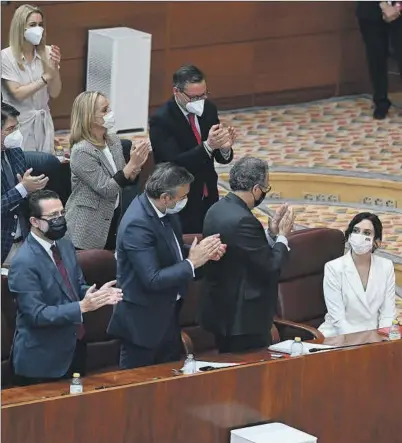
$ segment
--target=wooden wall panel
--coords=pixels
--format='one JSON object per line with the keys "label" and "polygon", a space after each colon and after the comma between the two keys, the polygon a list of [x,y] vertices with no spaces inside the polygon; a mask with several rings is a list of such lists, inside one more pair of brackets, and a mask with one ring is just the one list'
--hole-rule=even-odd
{"label": "wooden wall panel", "polygon": [[227,42],[242,42],[254,40],[255,37],[254,32],[255,27],[254,18],[255,4],[252,2],[224,2],[220,3],[214,2],[205,1],[201,2],[192,2],[190,10],[183,8],[183,2],[171,2],[169,13],[173,21],[170,30],[170,46],[173,48],[179,48],[201,46],[226,43]]}
{"label": "wooden wall panel", "polygon": [[315,35],[330,32],[337,32],[341,26],[342,16],[342,11],[345,5],[341,2],[329,2],[325,1],[307,2],[300,1],[292,2],[280,1],[268,2],[263,1],[255,3],[255,39],[275,38],[304,35]]}
{"label": "wooden wall panel", "polygon": [[238,44],[215,45],[210,47],[199,47],[188,49],[176,49],[171,51],[168,62],[167,67],[168,72],[174,72],[182,63],[191,62],[202,68],[206,73],[208,80],[208,87],[213,97],[224,97],[248,94],[253,94],[253,86],[252,82],[253,72],[253,43],[240,43]]}
{"label": "wooden wall panel", "polygon": [[[355,2],[295,2],[191,2],[187,1],[175,2],[84,2],[72,1],[68,2],[40,2],[45,15],[49,43],[60,45],[62,54],[61,72],[63,83],[62,95],[50,104],[57,129],[65,129],[68,125],[71,105],[76,95],[85,88],[85,73],[88,29],[121,26],[131,27],[152,34],[152,51],[150,106],[151,113],[170,96],[172,73],[184,62],[197,64],[207,75],[211,98],[215,100],[221,109],[284,103],[329,97],[335,94],[368,92],[367,75],[363,49],[354,14]],[[9,25],[14,11],[22,2],[13,2],[2,6],[2,47],[8,46]]]}
{"label": "wooden wall panel", "polygon": [[338,70],[340,54],[339,40],[336,34],[322,34],[318,39],[313,35],[261,41],[255,44],[255,68],[254,77],[256,93],[271,92],[286,90],[295,90],[336,84],[338,76]]}

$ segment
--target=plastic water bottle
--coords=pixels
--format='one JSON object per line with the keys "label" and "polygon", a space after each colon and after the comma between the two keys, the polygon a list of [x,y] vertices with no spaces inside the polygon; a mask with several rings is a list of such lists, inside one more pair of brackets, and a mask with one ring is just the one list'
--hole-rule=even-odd
{"label": "plastic water bottle", "polygon": [[399,326],[399,322],[397,320],[393,320],[392,324],[390,328],[388,337],[390,341],[394,340],[398,340],[401,339],[401,335]]}
{"label": "plastic water bottle", "polygon": [[83,386],[81,378],[79,373],[74,373],[73,376],[70,386],[70,394],[81,394],[83,391]]}
{"label": "plastic water bottle", "polygon": [[188,354],[186,359],[184,363],[183,370],[182,369],[183,374],[194,374],[197,372],[196,367],[196,361],[193,354]]}
{"label": "plastic water bottle", "polygon": [[291,357],[295,357],[303,355],[303,345],[302,341],[300,337],[295,337],[294,341],[291,346]]}

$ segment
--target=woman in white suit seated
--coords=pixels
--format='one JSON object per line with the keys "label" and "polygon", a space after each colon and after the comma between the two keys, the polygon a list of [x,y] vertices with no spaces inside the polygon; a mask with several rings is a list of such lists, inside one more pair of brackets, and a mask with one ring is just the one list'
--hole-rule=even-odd
{"label": "woman in white suit seated", "polygon": [[327,310],[325,321],[318,329],[327,337],[363,331],[373,330],[384,327],[389,327],[396,316],[395,273],[392,261],[374,254],[375,250],[379,248],[382,240],[382,224],[380,220],[375,214],[365,212],[356,215],[350,223],[345,233],[345,238],[352,249],[343,256],[329,262],[325,265],[323,289]]}

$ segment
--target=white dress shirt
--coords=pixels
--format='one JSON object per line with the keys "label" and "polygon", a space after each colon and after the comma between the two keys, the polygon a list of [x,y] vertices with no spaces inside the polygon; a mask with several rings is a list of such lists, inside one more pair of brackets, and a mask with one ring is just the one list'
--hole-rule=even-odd
{"label": "white dress shirt", "polygon": [[[148,199],[151,205],[155,211],[161,221],[163,224],[163,218],[167,215],[163,213],[153,204],[153,202],[148,197]],[[183,260],[182,250],[175,234],[173,230],[173,233],[174,236],[181,260]],[[195,277],[195,272],[193,263],[188,259],[186,259],[191,266],[193,274],[193,277]],[[178,300],[182,297],[179,293],[177,296],[177,300]]]}
{"label": "white dress shirt", "polygon": [[266,230],[266,236],[267,240],[271,247],[272,247],[278,242],[283,243],[287,248],[289,252],[290,250],[290,249],[288,245],[288,241],[286,237],[282,235],[278,235],[274,240],[271,236],[269,230]]}

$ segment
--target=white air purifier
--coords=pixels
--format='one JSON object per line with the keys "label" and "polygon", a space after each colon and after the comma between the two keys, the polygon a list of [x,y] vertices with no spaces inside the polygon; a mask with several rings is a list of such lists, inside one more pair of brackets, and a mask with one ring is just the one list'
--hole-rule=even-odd
{"label": "white air purifier", "polygon": [[146,132],[148,128],[148,117],[150,78],[151,54],[151,35],[140,31],[124,27],[119,27],[89,30],[87,66],[87,78],[86,91],[100,91],[109,99],[111,108],[114,112],[116,123],[114,130],[118,132]]}

